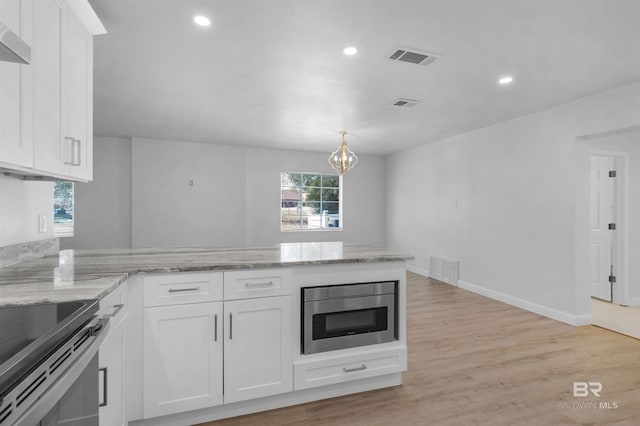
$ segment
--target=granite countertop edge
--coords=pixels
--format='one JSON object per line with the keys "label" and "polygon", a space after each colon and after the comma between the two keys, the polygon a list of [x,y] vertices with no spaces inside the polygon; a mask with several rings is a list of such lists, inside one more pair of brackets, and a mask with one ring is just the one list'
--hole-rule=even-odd
{"label": "granite countertop edge", "polygon": [[[311,256],[293,260],[273,260],[275,248],[219,249],[172,249],[134,250],[130,249],[98,251],[90,250],[75,250],[63,251],[57,256],[49,256],[21,263],[0,269],[0,306],[8,306],[92,299],[101,299],[110,293],[132,276],[138,274],[152,274],[289,267],[336,264],[399,262],[414,259],[410,256],[396,252],[366,245],[344,245],[346,253],[333,257]],[[263,255],[272,259],[260,259],[255,256],[249,259],[241,258],[247,253]],[[74,260],[65,262],[64,256],[69,256]],[[164,262],[160,266],[155,262]]]}

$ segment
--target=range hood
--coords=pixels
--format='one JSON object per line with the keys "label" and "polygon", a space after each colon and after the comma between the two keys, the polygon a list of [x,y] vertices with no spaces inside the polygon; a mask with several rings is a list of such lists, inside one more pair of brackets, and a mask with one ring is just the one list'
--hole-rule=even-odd
{"label": "range hood", "polygon": [[31,62],[31,48],[24,42],[4,24],[0,21],[0,61],[17,62],[15,63],[28,64]]}

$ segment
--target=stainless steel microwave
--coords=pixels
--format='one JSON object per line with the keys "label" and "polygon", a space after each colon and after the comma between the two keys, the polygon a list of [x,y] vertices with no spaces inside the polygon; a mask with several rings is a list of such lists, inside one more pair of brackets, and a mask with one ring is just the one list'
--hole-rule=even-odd
{"label": "stainless steel microwave", "polygon": [[397,322],[397,305],[398,281],[349,284],[313,287],[304,287],[302,291],[302,353],[309,354],[368,345],[390,342],[398,339]]}

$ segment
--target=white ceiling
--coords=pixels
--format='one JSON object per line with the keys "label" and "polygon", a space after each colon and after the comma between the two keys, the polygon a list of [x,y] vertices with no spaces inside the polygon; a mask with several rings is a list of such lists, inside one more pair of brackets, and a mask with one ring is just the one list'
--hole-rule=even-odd
{"label": "white ceiling", "polygon": [[[339,144],[341,130],[348,130],[347,142],[356,153],[383,155],[490,125],[640,79],[640,1],[636,0],[202,0],[90,0],[109,33],[95,39],[95,131],[97,135],[143,137],[329,152]],[[443,56],[427,67],[388,60],[398,45],[439,53]],[[423,101],[412,109],[393,108],[389,104],[399,97]],[[191,20],[195,13],[207,14],[213,22],[210,28],[196,27]],[[515,81],[507,87],[497,84],[498,77],[511,73]],[[358,48],[358,54],[349,58],[341,52],[348,44]]]}

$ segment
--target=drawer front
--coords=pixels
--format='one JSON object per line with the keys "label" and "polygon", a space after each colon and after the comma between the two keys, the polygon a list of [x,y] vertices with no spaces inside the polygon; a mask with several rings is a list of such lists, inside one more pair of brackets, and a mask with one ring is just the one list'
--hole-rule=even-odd
{"label": "drawer front", "polygon": [[232,271],[224,273],[224,300],[230,300],[276,296],[291,295],[292,281],[292,269],[263,269],[261,270],[254,270]]}
{"label": "drawer front", "polygon": [[143,278],[144,288],[144,306],[147,307],[218,301],[222,301],[223,295],[223,272],[207,272],[205,273],[178,273],[163,275],[158,275],[146,276]]}
{"label": "drawer front", "polygon": [[407,367],[406,349],[394,349],[358,356],[350,356],[312,362],[299,362],[294,367],[294,390],[299,390],[372,377],[405,371]]}
{"label": "drawer front", "polygon": [[123,320],[127,312],[127,304],[125,286],[126,284],[123,283],[100,300],[99,305],[99,311],[98,315],[102,317],[107,315],[111,316],[110,323],[110,328],[113,329]]}

